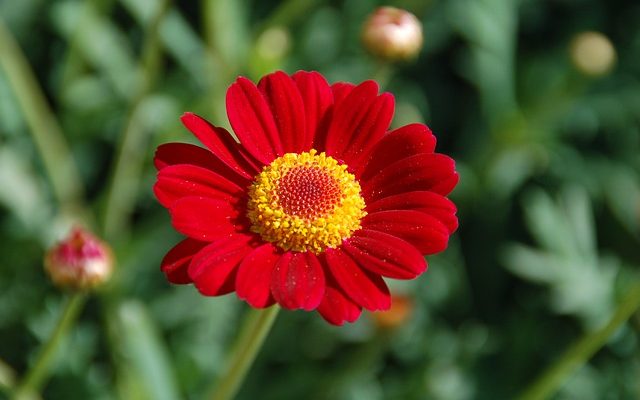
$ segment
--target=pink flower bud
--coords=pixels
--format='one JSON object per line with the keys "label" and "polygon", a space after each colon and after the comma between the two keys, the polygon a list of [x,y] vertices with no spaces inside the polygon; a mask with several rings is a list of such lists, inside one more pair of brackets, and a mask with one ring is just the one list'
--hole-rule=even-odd
{"label": "pink flower bud", "polygon": [[45,268],[54,283],[59,286],[82,290],[91,289],[105,282],[110,278],[113,267],[113,260],[112,253],[108,245],[82,228],[76,226],[67,237],[48,251],[45,256]]}
{"label": "pink flower bud", "polygon": [[388,61],[396,61],[407,60],[417,56],[422,46],[423,40],[422,26],[419,20],[412,14],[408,11],[392,7],[380,7],[369,17],[364,26],[362,34],[362,40],[365,47],[371,54],[381,59]]}

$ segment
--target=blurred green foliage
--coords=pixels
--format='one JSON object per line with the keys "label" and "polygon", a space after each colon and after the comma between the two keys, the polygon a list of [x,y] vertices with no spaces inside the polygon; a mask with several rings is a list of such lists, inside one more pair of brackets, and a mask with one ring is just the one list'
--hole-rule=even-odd
{"label": "blurred green foliage", "polygon": [[[178,123],[182,111],[194,111],[225,127],[224,91],[239,73],[255,80],[274,69],[320,71],[331,81],[359,81],[378,76],[397,99],[395,125],[425,121],[439,139],[439,151],[455,157],[462,180],[453,197],[459,207],[461,225],[445,254],[430,258],[430,271],[413,282],[391,282],[392,291],[414,299],[410,318],[395,329],[381,329],[368,314],[351,326],[332,328],[314,314],[283,312],[238,397],[242,399],[505,399],[514,397],[578,337],[605,324],[629,283],[638,279],[640,226],[640,4],[633,0],[397,0],[388,3],[413,11],[424,23],[425,45],[417,62],[393,66],[391,75],[363,52],[359,40],[360,25],[379,2],[371,0],[294,0],[284,1],[230,0],[175,1],[159,0],[3,0],[0,4],[0,20],[20,46],[41,87],[21,86],[18,75],[26,71],[6,44],[0,45],[0,362],[0,389],[27,370],[60,314],[63,295],[48,282],[42,270],[42,253],[79,217],[113,244],[119,262],[113,282],[90,300],[59,354],[42,396],[47,399],[196,399],[209,392],[246,307],[233,296],[203,298],[191,286],[171,287],[157,269],[163,255],[179,238],[150,192],[155,176],[151,163],[154,147],[168,141],[195,141]],[[557,399],[628,399],[640,397],[640,317],[636,314],[594,358],[563,384]],[[569,44],[576,34],[590,29],[607,34],[618,54],[611,72],[594,78],[581,73],[572,62]],[[84,198],[71,187],[56,191],[51,182],[72,180],[62,149],[54,142],[58,133],[66,139],[85,190]],[[66,198],[80,202],[70,210],[58,202]],[[45,119],[47,103],[54,119]],[[40,89],[46,101],[37,106]]]}

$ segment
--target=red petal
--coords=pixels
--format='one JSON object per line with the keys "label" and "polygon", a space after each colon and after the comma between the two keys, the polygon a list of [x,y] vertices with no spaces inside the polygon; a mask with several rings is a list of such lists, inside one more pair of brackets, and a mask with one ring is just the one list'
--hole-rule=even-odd
{"label": "red petal", "polygon": [[335,101],[333,110],[332,119],[327,135],[325,149],[328,155],[333,156],[342,160],[343,154],[356,135],[369,133],[360,130],[360,126],[369,126],[368,122],[374,117],[370,112],[374,106],[378,99],[378,85],[373,81],[366,81],[357,86],[345,97],[340,101]]}
{"label": "red petal", "polygon": [[219,161],[211,152],[203,148],[191,144],[183,143],[167,143],[159,146],[156,151],[154,159],[154,164],[156,169],[160,170],[168,166],[178,164],[190,164],[214,170],[218,167]]}
{"label": "red petal", "polygon": [[391,303],[391,299],[389,291],[384,281],[380,276],[361,269],[348,255],[341,250],[328,249],[324,254],[324,258],[329,270],[338,284],[350,298],[363,307],[372,311],[389,309]]}
{"label": "red petal", "polygon": [[449,230],[437,219],[427,214],[411,210],[393,210],[389,211],[382,211],[369,214],[362,220],[362,224],[363,228],[383,232],[400,238],[416,247],[423,254],[433,254],[442,251],[447,247],[449,236]]}
{"label": "red petal", "polygon": [[366,212],[373,213],[378,211],[395,210],[413,210],[426,213],[436,218],[447,227],[451,234],[458,228],[458,220],[456,216],[456,207],[453,202],[441,195],[436,193],[424,191],[416,191],[414,192],[408,192],[383,198],[367,205]]}
{"label": "red petal", "polygon": [[264,308],[274,304],[274,299],[271,293],[271,277],[276,264],[280,257],[274,245],[269,242],[255,249],[244,258],[239,267],[236,279],[236,291],[239,298],[244,300],[252,306],[258,308]]}
{"label": "red petal", "polygon": [[366,157],[368,162],[363,164],[357,174],[362,180],[366,180],[381,172],[385,168],[393,163],[402,159],[416,154],[425,153],[433,153],[435,147],[436,141],[435,137],[427,126],[422,124],[411,124],[395,130],[391,132],[380,140],[375,146],[372,153]]}
{"label": "red petal", "polygon": [[450,158],[441,154],[419,154],[402,159],[392,164],[370,179],[361,181],[363,188],[363,196],[367,203],[396,194],[412,191],[431,191],[445,196],[454,188],[458,181],[458,176],[455,170],[455,162]]}
{"label": "red petal", "polygon": [[212,296],[216,296],[228,293],[234,290],[235,277],[238,265],[241,261],[252,249],[248,244],[252,237],[245,235],[232,235],[216,241],[206,246],[194,256],[188,268],[188,273],[197,288],[203,295]]}
{"label": "red petal", "polygon": [[187,238],[176,245],[166,254],[161,263],[161,269],[171,283],[178,284],[184,284],[191,283],[192,281],[188,274],[188,266],[195,254],[209,243],[202,242]]}
{"label": "red petal", "polygon": [[179,164],[163,168],[158,174],[158,179],[154,187],[154,192],[160,203],[167,208],[171,207],[173,202],[183,197],[197,196],[222,199],[229,201],[240,196],[244,191],[235,184],[208,169],[188,164]]}
{"label": "red petal", "polygon": [[353,322],[357,320],[361,313],[361,307],[356,304],[351,300],[340,290],[333,286],[327,286],[326,288],[324,297],[317,310],[324,319],[331,324],[340,326],[344,324],[344,322]]}
{"label": "red petal", "polygon": [[[345,150],[342,158],[349,167],[353,170],[359,167],[362,163],[366,161],[366,157],[385,134],[393,118],[395,103],[393,96],[389,93],[384,93],[377,98],[352,134],[352,139],[348,146]],[[334,111],[337,114],[342,112],[339,108]]]}
{"label": "red petal", "polygon": [[343,242],[343,248],[360,266],[374,273],[391,278],[402,279],[412,279],[419,275],[426,270],[427,266],[425,259],[418,251],[415,247],[403,240],[388,234],[376,231],[365,229],[361,229],[348,239]]}
{"label": "red petal", "polygon": [[304,110],[306,117],[306,134],[303,149],[307,150],[313,147],[314,142],[323,144],[326,133],[327,125],[329,121],[331,107],[333,103],[333,93],[327,82],[321,74],[314,72],[299,71],[294,74],[293,78],[301,94],[304,105]]}
{"label": "red petal", "polygon": [[284,154],[277,127],[268,104],[262,94],[252,82],[245,78],[241,77],[228,89],[226,99],[228,117],[234,131],[247,151],[263,164],[268,164],[277,157]]}
{"label": "red petal", "polygon": [[229,201],[200,197],[186,197],[178,200],[173,203],[170,211],[174,228],[185,235],[197,240],[206,241],[211,241],[228,235],[237,231],[236,224],[239,213]]}
{"label": "red petal", "polygon": [[191,131],[225,166],[246,179],[251,179],[260,170],[256,165],[256,161],[251,158],[233,138],[230,133],[223,128],[214,126],[204,119],[192,113],[186,113],[180,118],[185,127]]}
{"label": "red petal", "polygon": [[333,93],[333,104],[343,101],[345,97],[349,95],[353,90],[356,86],[354,84],[345,82],[338,82],[330,86]]}
{"label": "red petal", "polygon": [[261,79],[258,85],[259,90],[261,91],[270,107],[272,113],[280,135],[283,149],[285,153],[298,153],[309,149],[305,148],[306,140],[306,131],[305,109],[301,95],[293,79],[282,71],[279,71],[268,75]]}
{"label": "red petal", "polygon": [[325,279],[322,267],[316,257],[316,256],[309,252],[302,253],[298,252],[286,252],[277,263],[273,271],[271,283],[271,291],[276,301],[283,307],[289,309],[302,309],[310,311],[318,307],[321,301],[325,291]]}

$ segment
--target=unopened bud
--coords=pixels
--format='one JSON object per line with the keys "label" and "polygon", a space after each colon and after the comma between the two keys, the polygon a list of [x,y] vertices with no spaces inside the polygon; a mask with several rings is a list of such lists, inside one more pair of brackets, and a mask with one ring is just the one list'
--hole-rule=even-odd
{"label": "unopened bud", "polygon": [[423,41],[422,25],[416,16],[405,10],[392,7],[380,7],[372,14],[365,23],[362,33],[362,40],[365,47],[371,54],[385,61],[398,61],[407,60],[415,57],[420,51]]}
{"label": "unopened bud", "polygon": [[572,61],[578,70],[587,75],[596,76],[603,75],[610,71],[615,62],[616,56],[616,51],[610,40],[604,35],[598,32],[590,31],[580,33],[573,38],[570,48],[570,55]]}
{"label": "unopened bud", "polygon": [[414,306],[412,298],[404,295],[393,295],[392,298],[390,310],[380,312],[376,312],[372,314],[375,324],[382,329],[390,329],[398,327],[404,324],[411,316]]}
{"label": "unopened bud", "polygon": [[82,228],[76,226],[65,239],[53,247],[46,253],[44,265],[52,280],[58,286],[82,290],[91,289],[105,282],[110,278],[113,268],[113,260],[112,253],[108,245]]}

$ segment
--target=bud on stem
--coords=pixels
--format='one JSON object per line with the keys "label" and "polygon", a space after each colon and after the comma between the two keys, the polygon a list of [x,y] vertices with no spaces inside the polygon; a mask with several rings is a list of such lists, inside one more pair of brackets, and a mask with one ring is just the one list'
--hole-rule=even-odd
{"label": "bud on stem", "polygon": [[364,25],[362,33],[362,41],[364,46],[371,54],[380,59],[386,61],[399,61],[408,60],[417,56],[421,49],[423,41],[422,25],[416,16],[405,10],[392,7],[379,7],[367,20]]}
{"label": "bud on stem", "polygon": [[92,289],[107,281],[111,275],[113,267],[113,259],[111,250],[108,245],[81,227],[75,227],[65,239],[50,249],[45,256],[44,265],[54,284],[61,287],[83,290]]}

